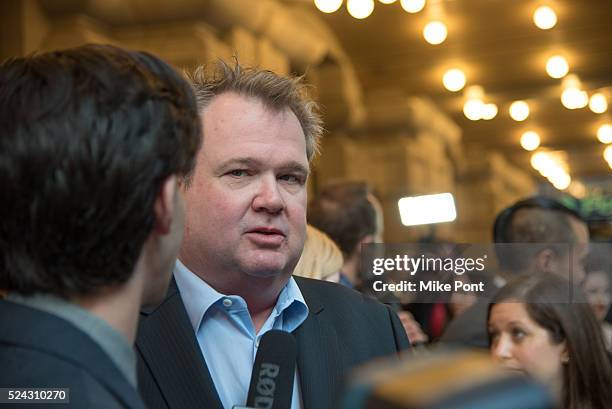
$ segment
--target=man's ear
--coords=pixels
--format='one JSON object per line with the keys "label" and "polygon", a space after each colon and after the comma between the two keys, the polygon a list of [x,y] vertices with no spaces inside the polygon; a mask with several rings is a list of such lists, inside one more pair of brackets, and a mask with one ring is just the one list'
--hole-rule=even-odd
{"label": "man's ear", "polygon": [[537,254],[535,258],[536,270],[539,272],[548,273],[555,272],[556,266],[557,257],[555,253],[552,249],[544,249]]}
{"label": "man's ear", "polygon": [[171,175],[163,181],[154,202],[155,221],[153,231],[161,235],[165,235],[170,232],[174,215],[176,204],[176,196],[181,193],[178,191],[180,188],[176,175]]}

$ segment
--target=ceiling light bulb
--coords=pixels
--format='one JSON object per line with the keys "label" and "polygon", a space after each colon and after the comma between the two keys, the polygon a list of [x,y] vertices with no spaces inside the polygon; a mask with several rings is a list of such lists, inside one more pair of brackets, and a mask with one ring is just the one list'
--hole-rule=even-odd
{"label": "ceiling light bulb", "polygon": [[608,144],[612,143],[612,125],[611,125],[607,123],[602,125],[598,128],[597,135],[597,137],[600,142],[604,144]]}
{"label": "ceiling light bulb", "polygon": [[461,90],[465,86],[466,82],[466,77],[462,70],[454,68],[456,69],[450,69],[444,74],[443,79],[443,84],[446,89],[450,91],[455,92]]}
{"label": "ceiling light bulb", "polygon": [[342,3],[343,0],[314,0],[315,5],[321,12],[328,13],[332,13],[336,11],[341,7]]}
{"label": "ceiling light bulb", "polygon": [[482,119],[483,107],[484,105],[482,101],[478,99],[471,99],[466,101],[463,108],[464,115],[470,120],[475,121]]}
{"label": "ceiling light bulb", "polygon": [[568,188],[571,183],[571,177],[566,173],[561,173],[552,178],[551,182],[556,189],[560,190],[564,190]]}
{"label": "ceiling light bulb", "polygon": [[576,88],[567,88],[562,92],[561,99],[563,106],[570,110],[584,108],[588,104],[589,100],[587,92]]}
{"label": "ceiling light bulb", "polygon": [[516,121],[524,121],[528,117],[530,112],[529,105],[524,101],[515,101],[510,105],[509,112],[512,119]]}
{"label": "ceiling light bulb", "polygon": [[596,93],[591,96],[589,103],[589,107],[592,112],[599,114],[603,113],[607,110],[608,106],[606,96],[601,93]]}
{"label": "ceiling light bulb", "polygon": [[401,6],[406,12],[411,13],[417,13],[421,11],[425,6],[426,2],[426,0],[401,0],[400,5],[401,3]]}
{"label": "ceiling light bulb", "polygon": [[379,3],[386,4],[391,4],[395,2],[397,0],[378,0],[381,2]]}
{"label": "ceiling light bulb", "polygon": [[603,155],[605,160],[609,163],[611,163],[612,161],[612,145],[608,145],[605,149]]}
{"label": "ceiling light bulb", "polygon": [[536,152],[531,156],[530,163],[533,168],[540,171],[540,170],[545,169],[543,168],[547,166],[547,164],[550,160],[545,152]]}
{"label": "ceiling light bulb", "polygon": [[447,29],[444,23],[440,21],[434,20],[427,23],[423,30],[423,36],[427,42],[433,45],[437,45],[443,43],[447,36]]}
{"label": "ceiling light bulb", "polygon": [[551,78],[558,79],[564,77],[569,71],[569,66],[567,61],[564,57],[559,55],[551,56],[547,61],[546,66],[546,71]]}
{"label": "ceiling light bulb", "polygon": [[571,194],[575,197],[580,199],[585,197],[587,192],[584,184],[578,181],[573,181],[570,185],[568,189]]}
{"label": "ceiling light bulb", "polygon": [[541,6],[535,10],[533,16],[533,20],[536,26],[542,30],[546,30],[551,28],[555,26],[557,22],[557,18],[556,14],[553,9],[547,6]]}
{"label": "ceiling light bulb", "polygon": [[536,149],[540,146],[540,136],[534,131],[528,131],[523,133],[520,139],[520,143],[523,148],[528,151],[532,151]]}
{"label": "ceiling light bulb", "polygon": [[364,19],[372,13],[374,9],[374,0],[347,0],[347,10],[351,16],[357,19]]}
{"label": "ceiling light bulb", "polygon": [[487,120],[489,120],[494,119],[498,112],[498,108],[496,104],[492,103],[488,103],[484,105],[482,109],[482,119]]}

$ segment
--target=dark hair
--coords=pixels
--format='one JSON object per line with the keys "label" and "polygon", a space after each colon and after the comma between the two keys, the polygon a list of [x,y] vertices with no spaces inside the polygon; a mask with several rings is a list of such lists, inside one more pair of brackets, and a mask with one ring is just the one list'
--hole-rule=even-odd
{"label": "dark hair", "polygon": [[517,302],[524,303],[529,317],[548,332],[552,343],[559,344],[565,341],[569,359],[563,370],[563,385],[562,396],[564,409],[605,409],[612,400],[612,390],[609,386],[612,378],[612,370],[605,346],[601,329],[590,307],[579,288],[572,286],[568,281],[553,273],[521,275],[500,290],[489,306],[487,322],[489,320],[493,306],[502,302]]}
{"label": "dark hair", "polygon": [[100,287],[125,282],[131,275],[144,243],[154,224],[154,201],[164,179],[172,175],[187,177],[193,169],[201,138],[200,124],[194,95],[189,83],[164,62],[149,54],[100,45],[85,46],[6,60],[0,67],[0,189],[3,198],[0,202],[0,287],[23,294],[50,293],[65,297],[90,294]]}
{"label": "dark hair", "polygon": [[345,257],[349,257],[353,252],[361,239],[368,235],[376,234],[377,228],[377,219],[376,210],[368,197],[372,194],[366,182],[352,181],[335,181],[326,185],[322,190],[310,203],[307,211],[308,223],[326,233],[339,246]]}
{"label": "dark hair", "polygon": [[511,272],[518,272],[524,269],[533,257],[542,250],[549,248],[560,254],[568,250],[568,246],[558,245],[562,243],[571,244],[577,240],[569,218],[584,221],[578,213],[554,199],[542,196],[537,196],[521,200],[500,212],[496,218],[493,229],[493,238],[495,244],[512,243],[530,243],[530,246],[496,246],[496,251],[501,267]]}

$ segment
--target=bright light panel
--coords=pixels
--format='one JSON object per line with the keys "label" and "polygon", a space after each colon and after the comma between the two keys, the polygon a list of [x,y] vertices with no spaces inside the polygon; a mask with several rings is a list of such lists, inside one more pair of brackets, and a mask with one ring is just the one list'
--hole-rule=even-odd
{"label": "bright light panel", "polygon": [[379,3],[386,4],[391,4],[395,2],[397,0],[378,0],[381,2]]}
{"label": "bright light panel", "polygon": [[428,195],[409,197],[405,197],[399,200],[398,204],[402,225],[409,226],[449,222],[456,220],[456,210],[453,195],[449,193],[444,193],[440,194]]}

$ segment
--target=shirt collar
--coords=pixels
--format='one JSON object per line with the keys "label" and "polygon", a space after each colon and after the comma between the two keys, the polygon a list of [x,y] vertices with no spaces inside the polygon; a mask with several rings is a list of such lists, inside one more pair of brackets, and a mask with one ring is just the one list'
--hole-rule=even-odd
{"label": "shirt collar", "polygon": [[[232,294],[223,294],[218,292],[207,283],[186,267],[181,261],[177,259],[174,270],[174,277],[193,329],[197,332],[206,313],[212,306],[223,298]],[[293,277],[291,276],[286,285],[282,289],[272,312],[273,317],[282,317],[282,330],[289,332],[294,331],[307,318],[308,312],[308,308],[303,296],[298,286]]]}

